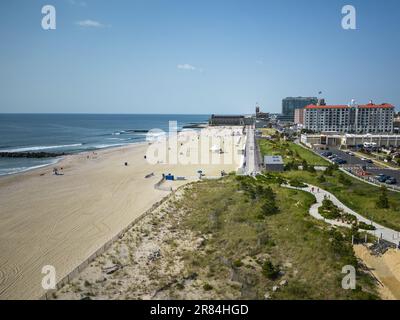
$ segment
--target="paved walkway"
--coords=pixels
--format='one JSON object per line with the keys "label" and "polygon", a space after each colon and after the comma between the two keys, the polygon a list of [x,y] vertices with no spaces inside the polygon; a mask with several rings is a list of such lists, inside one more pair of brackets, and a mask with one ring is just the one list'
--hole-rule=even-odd
{"label": "paved walkway", "polygon": [[332,194],[326,191],[315,186],[309,185],[305,188],[298,188],[287,185],[282,185],[287,188],[309,192],[315,196],[317,203],[311,206],[309,211],[310,215],[319,220],[322,220],[334,226],[351,227],[350,225],[334,220],[330,220],[326,219],[319,214],[318,208],[322,206],[322,201],[324,200],[325,196],[334,203],[334,204],[345,212],[357,217],[358,221],[361,221],[367,224],[371,224],[375,226],[376,230],[365,231],[377,237],[388,241],[397,245],[400,243],[400,233],[396,231],[378,224],[370,220],[365,218],[359,214],[352,210],[346,206],[341,202]]}
{"label": "paved walkway", "polygon": [[255,143],[255,131],[253,127],[252,126],[248,126],[246,130],[247,131],[246,150],[246,159],[245,174],[253,176],[258,173],[258,170],[256,162],[257,161],[255,151],[256,148]]}

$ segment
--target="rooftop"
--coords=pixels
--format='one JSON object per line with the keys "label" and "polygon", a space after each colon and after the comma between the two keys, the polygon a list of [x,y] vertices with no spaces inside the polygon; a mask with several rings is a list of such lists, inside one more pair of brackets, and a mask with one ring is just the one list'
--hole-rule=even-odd
{"label": "rooftop", "polygon": [[242,115],[216,115],[214,114],[210,117],[215,118],[243,118],[246,116]]}
{"label": "rooftop", "polygon": [[[360,109],[393,109],[394,107],[393,105],[386,103],[381,104],[377,105],[378,104],[368,103],[370,104],[362,105],[358,105],[354,106]],[[353,106],[345,105],[314,105],[313,104],[306,106],[305,109],[343,109],[350,108]]]}
{"label": "rooftop", "polygon": [[281,156],[264,156],[264,164],[284,164],[283,160]]}

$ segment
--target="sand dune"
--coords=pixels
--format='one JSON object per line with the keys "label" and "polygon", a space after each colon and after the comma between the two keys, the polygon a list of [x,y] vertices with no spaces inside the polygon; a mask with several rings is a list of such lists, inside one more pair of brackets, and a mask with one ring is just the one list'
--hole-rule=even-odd
{"label": "sand dune", "polygon": [[379,291],[382,299],[393,300],[400,300],[400,251],[393,249],[388,250],[383,256],[373,256],[366,247],[362,245],[356,245],[354,248],[357,257],[361,259],[380,282]]}
{"label": "sand dune", "polygon": [[[171,165],[163,163],[149,164],[144,157],[148,148],[148,143],[100,151],[96,154],[88,153],[68,156],[56,166],[62,167],[64,175],[57,176],[52,174],[52,168],[44,168],[22,174],[0,178],[0,299],[37,299],[45,292],[41,285],[43,275],[41,271],[44,265],[52,265],[56,268],[57,280],[61,279],[121,230],[150,208],[155,203],[167,195],[167,192],[154,189],[154,184],[159,181],[163,173],[170,173],[181,176],[197,178],[199,168],[208,176],[219,176],[222,169],[228,172],[237,169],[240,163],[207,165],[203,164]],[[215,129],[203,131],[207,135],[230,136],[230,129],[223,131]],[[197,134],[185,133],[193,141],[197,138]],[[177,187],[186,182],[173,182],[172,187]],[[152,171],[154,176],[145,178]],[[212,157],[212,151],[207,150]],[[242,138],[239,144],[244,143]]]}

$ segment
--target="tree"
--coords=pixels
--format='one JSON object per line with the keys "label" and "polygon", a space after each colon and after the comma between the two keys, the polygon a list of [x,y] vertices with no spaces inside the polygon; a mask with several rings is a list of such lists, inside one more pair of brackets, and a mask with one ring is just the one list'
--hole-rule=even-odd
{"label": "tree", "polygon": [[377,208],[384,209],[390,208],[389,207],[389,200],[387,195],[387,191],[386,187],[383,186],[381,189],[381,192],[376,203]]}
{"label": "tree", "polygon": [[297,163],[296,163],[293,161],[289,162],[284,166],[284,169],[285,171],[298,170],[298,166]]}
{"label": "tree", "polygon": [[326,178],[325,178],[324,174],[320,174],[322,175],[319,175],[317,179],[319,183],[323,183],[326,182]]}
{"label": "tree", "polygon": [[309,168],[308,164],[306,160],[303,160],[302,163],[303,171],[307,171]]}
{"label": "tree", "polygon": [[315,167],[311,165],[308,167],[308,171],[311,173],[316,173]]}

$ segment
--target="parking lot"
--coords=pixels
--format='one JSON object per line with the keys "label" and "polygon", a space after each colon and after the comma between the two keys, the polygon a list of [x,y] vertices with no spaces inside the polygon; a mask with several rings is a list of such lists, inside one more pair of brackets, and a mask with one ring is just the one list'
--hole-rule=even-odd
{"label": "parking lot", "polygon": [[[350,155],[344,151],[331,147],[328,151],[331,152],[348,163],[341,165],[342,168],[348,168],[366,166],[367,172],[374,176],[381,174],[388,175],[386,176],[394,177],[397,181],[396,185],[400,187],[400,170],[392,169],[387,169],[379,167],[377,165],[369,163],[354,155]],[[318,151],[319,155],[327,151],[323,151]]]}

